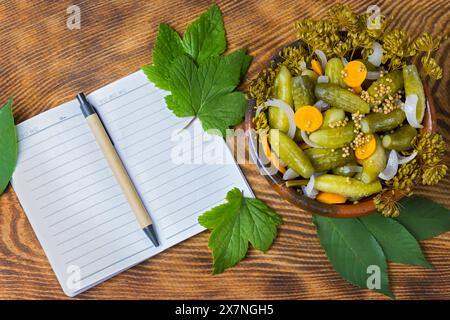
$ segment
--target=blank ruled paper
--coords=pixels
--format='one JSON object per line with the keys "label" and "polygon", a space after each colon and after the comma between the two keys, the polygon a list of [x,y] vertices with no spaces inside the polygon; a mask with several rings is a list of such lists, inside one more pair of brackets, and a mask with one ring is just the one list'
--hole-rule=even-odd
{"label": "blank ruled paper", "polygon": [[[88,96],[88,100],[96,107],[134,184],[152,217],[161,245],[156,249],[140,228],[131,210],[89,129],[76,101],[72,101],[46,112],[18,125],[19,149],[19,161],[13,177],[13,186],[38,238],[44,249],[66,295],[73,296],[158,253],[204,230],[197,222],[198,215],[222,202],[227,192],[233,187],[241,188],[246,196],[253,195],[223,140],[213,136],[204,136],[199,121],[194,121],[185,131],[180,131],[190,119],[175,117],[167,108],[164,102],[165,92],[153,86],[142,72],[137,72],[98,90]],[[172,154],[184,136],[191,149],[190,163],[173,161]],[[212,149],[224,151],[217,154],[211,153]]]}

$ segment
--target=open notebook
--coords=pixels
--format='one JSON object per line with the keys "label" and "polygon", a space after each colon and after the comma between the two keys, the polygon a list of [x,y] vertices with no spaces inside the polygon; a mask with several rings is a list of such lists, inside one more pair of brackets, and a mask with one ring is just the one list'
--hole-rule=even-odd
{"label": "open notebook", "polygon": [[[201,124],[196,120],[187,130],[191,133],[192,151],[191,164],[177,163],[171,156],[176,145],[181,143],[173,132],[184,127],[187,122],[187,118],[177,118],[166,108],[164,97],[167,93],[157,88],[140,71],[97,90],[88,96],[89,101],[95,106],[153,220],[161,245],[156,249],[141,229],[92,135],[76,101],[71,101],[37,116],[18,125],[19,161],[13,176],[12,184],[37,236],[65,293],[73,296],[204,230],[197,222],[198,215],[223,201],[227,192],[233,187],[241,188],[246,196],[253,195],[225,142],[219,137],[202,138]],[[207,151],[208,165],[200,161]],[[210,153],[221,148],[224,152]],[[212,162],[214,156],[221,157]]]}

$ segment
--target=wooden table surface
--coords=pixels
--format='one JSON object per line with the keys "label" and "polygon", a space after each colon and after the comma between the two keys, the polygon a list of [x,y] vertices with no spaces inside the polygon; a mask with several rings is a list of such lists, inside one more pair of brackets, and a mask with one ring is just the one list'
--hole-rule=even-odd
{"label": "wooden table surface", "polygon": [[[52,1],[38,0],[1,0],[0,5],[0,101],[5,101],[10,95],[14,97],[14,115],[18,123],[71,99],[80,91],[89,92],[136,71],[143,65],[149,63],[158,23],[165,21],[183,33],[189,22],[206,9],[212,1],[122,0],[105,1],[71,0]],[[243,170],[257,196],[282,215],[284,222],[272,249],[266,254],[250,251],[247,259],[236,267],[218,276],[211,276],[211,257],[207,247],[208,231],[196,236],[82,294],[77,298],[198,299],[222,298],[229,299],[318,299],[385,299],[382,295],[356,288],[340,278],[329,263],[318,241],[310,213],[304,212],[284,201],[273,191],[252,165],[244,165]],[[0,198],[0,298],[7,299],[21,298],[34,299],[65,298],[45,255],[33,232],[12,188],[10,186]],[[335,1],[282,0],[237,0],[233,1],[217,1],[224,14],[230,51],[245,46],[255,58],[248,75],[249,79],[255,77],[260,65],[274,54],[274,49],[295,40],[293,24],[296,19],[306,17],[322,17]],[[415,298],[450,298],[450,232],[436,238],[422,243],[426,256],[435,268],[431,270],[390,263],[391,285],[398,299]],[[395,16],[394,25],[409,30],[414,36],[425,30],[435,35],[449,30],[450,2],[445,0],[403,0],[399,1],[376,1],[384,14]],[[442,81],[430,83],[439,111],[439,125],[447,141],[450,141],[449,72],[445,71]],[[423,189],[417,192],[450,207],[450,174],[439,186]],[[81,30],[70,30],[66,27],[67,7],[75,3],[81,7]],[[436,55],[444,70],[450,69],[449,40]],[[362,12],[375,0],[346,1],[354,8]]]}

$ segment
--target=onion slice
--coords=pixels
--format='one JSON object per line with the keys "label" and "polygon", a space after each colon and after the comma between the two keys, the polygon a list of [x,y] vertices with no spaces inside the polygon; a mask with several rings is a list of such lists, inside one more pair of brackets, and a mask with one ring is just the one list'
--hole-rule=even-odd
{"label": "onion slice", "polygon": [[302,190],[305,196],[306,196],[313,199],[317,197],[318,191],[314,188],[315,180],[315,175],[312,175],[309,180],[308,184],[306,186],[302,186]]}
{"label": "onion slice", "polygon": [[366,79],[371,80],[376,80],[380,78],[381,76],[381,75],[380,71],[368,71],[366,77]]}
{"label": "onion slice", "polygon": [[312,142],[309,138],[306,132],[302,130],[301,131],[301,136],[306,144],[314,148],[324,148]]}
{"label": "onion slice", "polygon": [[403,157],[403,156],[398,155],[398,163],[399,165],[407,163],[411,161],[417,156],[417,152],[413,152],[411,155]]}
{"label": "onion slice", "polygon": [[305,61],[301,61],[300,63],[300,67],[302,71],[307,69],[307,66]]}
{"label": "onion slice", "polygon": [[314,105],[316,107],[321,111],[323,111],[327,110],[330,106],[331,105],[322,100],[318,100]]}
{"label": "onion slice", "polygon": [[317,80],[317,83],[328,83],[329,81],[329,77],[327,76],[319,76]]}
{"label": "onion slice", "polygon": [[288,168],[284,174],[283,176],[283,180],[289,180],[294,179],[300,176],[299,175],[299,174],[291,168]]}
{"label": "onion slice", "polygon": [[382,56],[383,53],[381,44],[375,41],[372,43],[373,53],[370,55],[369,55],[367,60],[373,65],[378,68],[381,64]]}
{"label": "onion slice", "polygon": [[418,122],[417,117],[417,108],[418,96],[415,94],[411,94],[406,96],[405,104],[402,108],[406,115],[407,120],[410,125],[415,128],[422,128],[423,126]]}
{"label": "onion slice", "polygon": [[341,60],[344,66],[346,66],[348,64],[348,60],[344,57],[342,57]]}
{"label": "onion slice", "polygon": [[259,105],[256,110],[255,115],[256,116],[257,116],[261,113],[265,106],[263,105]]}
{"label": "onion slice", "polygon": [[341,168],[343,173],[347,174],[350,173],[356,172],[357,173],[362,171],[362,166],[350,165],[348,166],[344,166]]}
{"label": "onion slice", "polygon": [[398,156],[396,151],[392,150],[389,155],[388,161],[385,169],[379,174],[379,178],[383,179],[384,180],[391,180],[396,174],[398,170]]}
{"label": "onion slice", "polygon": [[277,107],[284,111],[288,119],[289,123],[289,129],[287,133],[288,136],[292,139],[293,139],[296,131],[296,126],[294,118],[294,112],[293,110],[288,104],[281,100],[277,99],[270,99],[265,102],[265,105],[275,107]]}
{"label": "onion slice", "polygon": [[322,69],[324,72],[326,67],[327,61],[327,60],[326,56],[323,51],[319,50],[316,49],[315,52],[319,59],[321,63]]}

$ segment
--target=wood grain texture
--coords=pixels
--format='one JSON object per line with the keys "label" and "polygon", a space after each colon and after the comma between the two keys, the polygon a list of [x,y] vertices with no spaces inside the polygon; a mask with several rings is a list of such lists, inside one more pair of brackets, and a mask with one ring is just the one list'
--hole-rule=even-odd
{"label": "wood grain texture", "polygon": [[[80,91],[90,92],[131,73],[150,61],[158,23],[167,22],[182,33],[189,22],[206,9],[211,1],[114,0],[110,1],[66,0],[55,1],[33,0],[2,0],[0,4],[0,42],[0,101],[6,101],[9,96],[15,97],[14,114],[18,123],[71,99]],[[382,295],[356,288],[342,280],[334,271],[319,244],[310,213],[304,212],[284,201],[273,191],[252,165],[243,165],[243,170],[257,196],[282,215],[284,222],[272,249],[266,254],[250,251],[248,258],[236,267],[218,276],[211,276],[211,257],[207,246],[208,232],[203,233],[184,242],[79,296],[86,299],[142,299],[146,298],[175,299],[253,298],[288,299],[385,299]],[[7,299],[65,298],[13,190],[11,186],[0,198],[0,298]],[[249,72],[248,78],[254,78],[260,65],[274,54],[275,48],[295,40],[293,22],[300,17],[322,17],[334,1],[282,0],[250,0],[246,1],[217,1],[224,14],[230,50],[246,46],[255,58]],[[431,270],[390,263],[391,285],[398,299],[450,299],[450,232],[423,243],[425,254],[435,268]],[[377,1],[383,13],[396,17],[394,26],[409,29],[414,36],[425,30],[437,35],[449,30],[450,1],[442,0],[404,0],[400,1]],[[450,140],[449,73],[445,71],[443,80],[430,83],[439,113],[439,125],[446,140]],[[450,207],[450,174],[436,187],[420,188],[417,192]],[[73,4],[81,6],[82,19],[80,30],[70,30],[66,27],[67,7]],[[436,56],[446,71],[450,69],[449,44],[447,40]],[[373,0],[345,1],[359,11],[363,11]]]}

